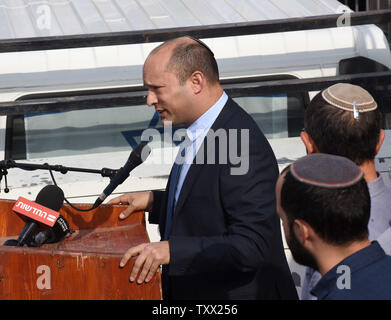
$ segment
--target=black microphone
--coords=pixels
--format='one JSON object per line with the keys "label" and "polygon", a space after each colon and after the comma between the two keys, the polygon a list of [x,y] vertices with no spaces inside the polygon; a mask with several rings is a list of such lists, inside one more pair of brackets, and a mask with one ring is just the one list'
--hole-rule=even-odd
{"label": "black microphone", "polygon": [[97,208],[114,190],[117,186],[125,181],[128,177],[131,171],[141,164],[149,155],[151,151],[150,147],[148,146],[146,142],[141,142],[131,153],[127,161],[124,166],[120,168],[114,177],[112,177],[109,184],[95,202],[93,208]]}
{"label": "black microphone", "polygon": [[67,234],[71,232],[69,225],[65,218],[61,215],[60,215],[56,221],[52,228],[47,229],[40,232],[34,237],[34,241],[32,242],[32,246],[34,246],[38,247],[45,243],[55,243],[61,241]]}
{"label": "black microphone", "polygon": [[[64,194],[62,190],[58,186],[52,185],[47,185],[39,192],[37,196],[35,201],[36,203],[55,211],[59,211],[63,204],[64,198]],[[19,246],[23,246],[25,245],[30,246],[34,235],[39,225],[37,221],[31,220],[26,223],[26,224],[22,230],[15,244],[15,240],[9,240],[4,243],[4,245],[12,246],[16,245]]]}

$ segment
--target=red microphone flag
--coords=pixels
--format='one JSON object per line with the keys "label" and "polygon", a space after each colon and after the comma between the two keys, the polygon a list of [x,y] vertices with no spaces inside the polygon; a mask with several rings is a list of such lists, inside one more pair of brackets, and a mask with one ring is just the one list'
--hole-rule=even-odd
{"label": "red microphone flag", "polygon": [[59,217],[60,213],[39,204],[35,202],[29,200],[22,197],[19,197],[14,206],[12,210],[27,217],[36,221],[52,227],[57,219]]}

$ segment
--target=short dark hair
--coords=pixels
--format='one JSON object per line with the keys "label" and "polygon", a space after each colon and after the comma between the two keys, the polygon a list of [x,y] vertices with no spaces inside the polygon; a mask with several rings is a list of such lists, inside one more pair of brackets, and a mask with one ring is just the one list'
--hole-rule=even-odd
{"label": "short dark hair", "polygon": [[302,220],[308,223],[314,230],[325,242],[336,245],[340,245],[347,244],[354,241],[360,241],[365,240],[368,235],[368,225],[370,214],[370,197],[366,181],[362,177],[359,182],[351,186],[342,188],[332,189],[306,184],[299,181],[291,174],[290,170],[284,170],[286,173],[281,190],[281,206],[285,211],[290,228],[296,219]]}
{"label": "short dark hair", "polygon": [[310,135],[320,152],[342,156],[354,161],[357,165],[361,165],[366,161],[375,159],[376,153],[376,148],[379,138],[382,121],[382,117],[379,108],[372,111],[360,113],[360,119],[354,119],[353,112],[340,109],[333,106],[326,102],[322,96],[322,92],[319,92],[313,99],[305,111],[304,122],[305,131]]}
{"label": "short dark hair", "polygon": [[167,64],[166,69],[175,73],[180,84],[184,84],[189,77],[196,71],[201,71],[209,83],[214,84],[219,82],[219,72],[217,63],[212,52],[205,46],[195,41],[195,43],[180,43],[174,47],[170,60]]}

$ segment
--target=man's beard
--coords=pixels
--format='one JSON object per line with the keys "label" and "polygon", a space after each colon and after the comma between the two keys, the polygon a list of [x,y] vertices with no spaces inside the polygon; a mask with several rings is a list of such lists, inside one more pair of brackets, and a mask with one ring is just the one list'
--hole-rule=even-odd
{"label": "man's beard", "polygon": [[303,265],[308,266],[313,269],[318,270],[317,262],[316,261],[314,257],[297,239],[293,231],[293,228],[290,228],[290,236],[286,238],[287,242],[288,245],[291,251],[293,257],[296,262]]}

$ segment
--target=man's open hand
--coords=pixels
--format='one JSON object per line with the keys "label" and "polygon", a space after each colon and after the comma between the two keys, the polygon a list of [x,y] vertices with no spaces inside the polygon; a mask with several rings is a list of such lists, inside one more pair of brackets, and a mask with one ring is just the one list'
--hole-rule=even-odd
{"label": "man's open hand", "polygon": [[169,264],[170,258],[169,241],[160,241],[162,242],[147,243],[136,246],[131,248],[126,252],[122,258],[120,263],[120,267],[124,267],[131,257],[137,257],[130,275],[130,281],[133,282],[135,281],[138,274],[139,274],[137,281],[138,285],[145,281],[146,283],[150,281],[156,272],[160,265],[165,264]]}

